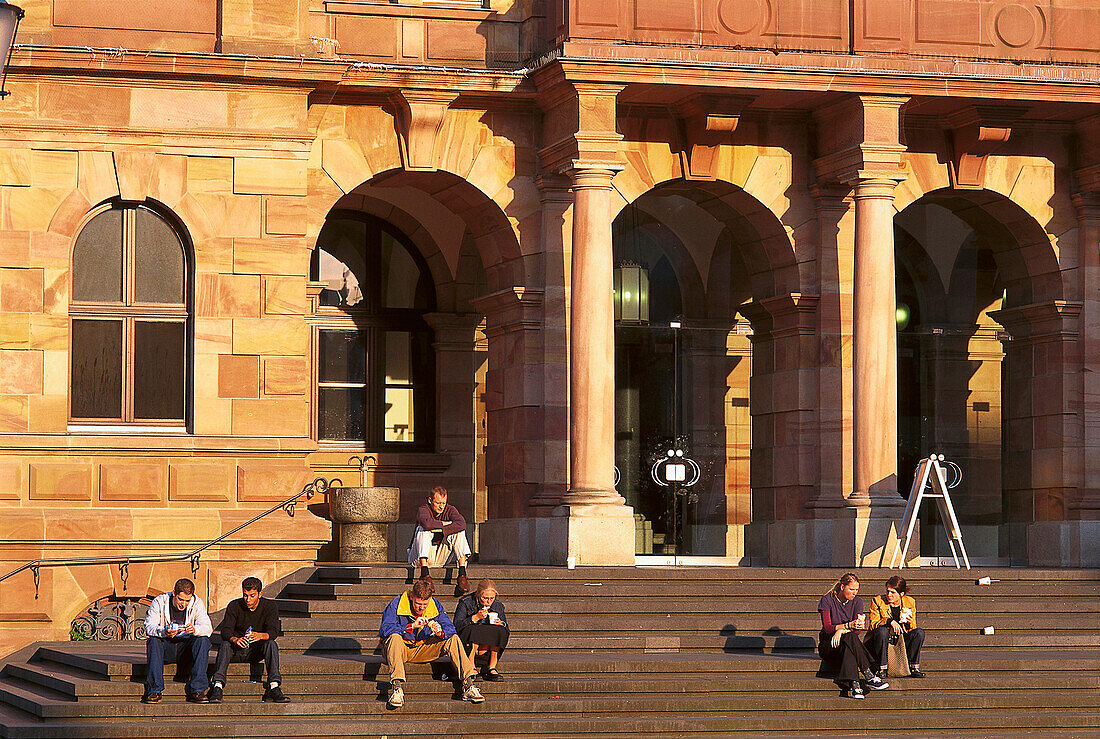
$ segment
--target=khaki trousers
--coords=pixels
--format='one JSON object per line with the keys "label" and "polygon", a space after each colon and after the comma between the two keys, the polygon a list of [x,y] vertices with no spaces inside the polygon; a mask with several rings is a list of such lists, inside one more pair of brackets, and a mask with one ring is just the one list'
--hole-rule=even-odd
{"label": "khaki trousers", "polygon": [[438,658],[444,653],[448,655],[458,670],[463,681],[476,672],[472,661],[464,649],[457,635],[453,635],[445,640],[417,645],[411,645],[405,642],[400,634],[392,634],[382,642],[383,657],[391,670],[391,682],[395,680],[405,681],[405,663],[428,663]]}

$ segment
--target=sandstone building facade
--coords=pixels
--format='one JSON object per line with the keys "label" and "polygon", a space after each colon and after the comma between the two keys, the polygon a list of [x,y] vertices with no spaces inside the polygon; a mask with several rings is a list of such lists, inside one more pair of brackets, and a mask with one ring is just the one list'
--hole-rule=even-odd
{"label": "sandstone building facade", "polygon": [[[878,564],[918,459],[936,450],[958,463],[964,476],[955,498],[971,557],[1036,566],[1100,565],[1100,301],[1100,3],[1095,0],[439,0],[190,0],[21,0],[25,11],[0,112],[0,555],[4,571],[37,557],[182,551],[214,538],[320,477],[401,487],[403,521],[436,483],[476,522],[482,561],[629,564],[637,554],[681,554],[789,566]],[[245,571],[270,580],[332,553],[331,527],[322,504],[291,518],[270,518],[204,557],[196,577],[215,608],[225,604]],[[67,634],[68,621],[95,599],[124,590],[115,567],[42,569],[37,600],[28,572],[0,584],[0,652],[41,635]],[[161,591],[187,564],[130,566],[125,592]],[[409,527],[392,530],[391,556],[403,558]],[[923,530],[922,554],[943,553],[931,524]]]}

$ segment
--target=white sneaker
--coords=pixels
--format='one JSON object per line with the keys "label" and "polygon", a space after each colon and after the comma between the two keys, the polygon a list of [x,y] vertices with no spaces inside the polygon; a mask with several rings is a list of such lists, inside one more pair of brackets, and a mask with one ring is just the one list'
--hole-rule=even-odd
{"label": "white sneaker", "polygon": [[479,703],[484,702],[485,699],[479,689],[475,684],[472,683],[463,691],[462,699],[474,703]]}
{"label": "white sneaker", "polygon": [[859,682],[857,681],[852,681],[849,696],[853,699],[865,699],[865,694]]}
{"label": "white sneaker", "polygon": [[888,688],[889,684],[873,673],[869,673],[870,676],[865,680],[867,686],[875,690],[882,690]]}
{"label": "white sneaker", "polygon": [[399,708],[403,706],[404,698],[403,688],[399,685],[391,685],[388,701],[388,706],[392,708]]}

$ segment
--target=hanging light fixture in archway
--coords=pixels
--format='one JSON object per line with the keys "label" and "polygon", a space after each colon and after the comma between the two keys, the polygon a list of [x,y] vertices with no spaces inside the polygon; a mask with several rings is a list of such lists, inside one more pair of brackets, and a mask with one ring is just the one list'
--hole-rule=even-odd
{"label": "hanging light fixture in archway", "polygon": [[629,261],[623,261],[614,271],[614,317],[616,321],[627,323],[649,323],[649,279],[648,272],[644,267]]}
{"label": "hanging light fixture in archway", "polygon": [[0,0],[0,66],[0,99],[10,94],[4,90],[8,68],[19,23],[25,12],[19,7],[8,3],[4,0]]}

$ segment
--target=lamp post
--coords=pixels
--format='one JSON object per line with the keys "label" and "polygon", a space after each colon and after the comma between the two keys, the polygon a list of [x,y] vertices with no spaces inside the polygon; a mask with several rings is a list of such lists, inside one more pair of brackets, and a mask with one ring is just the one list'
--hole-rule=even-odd
{"label": "lamp post", "polygon": [[10,94],[4,90],[9,63],[19,23],[25,12],[19,7],[6,2],[6,0],[0,0],[0,100]]}

